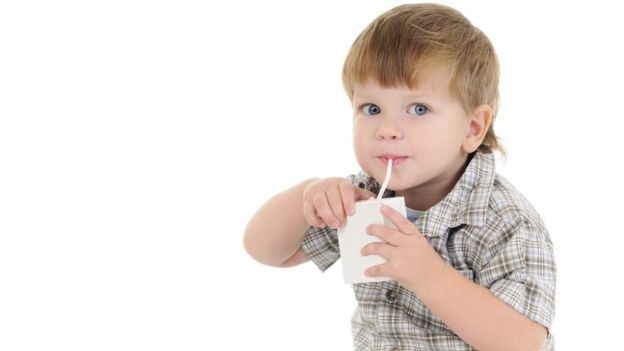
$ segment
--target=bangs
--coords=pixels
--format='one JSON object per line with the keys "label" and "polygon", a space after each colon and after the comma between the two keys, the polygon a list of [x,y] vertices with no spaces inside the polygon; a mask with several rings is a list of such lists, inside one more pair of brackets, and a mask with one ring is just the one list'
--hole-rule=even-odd
{"label": "bangs", "polygon": [[[416,89],[418,85],[418,80],[422,73],[433,66],[438,66],[450,63],[445,49],[446,45],[428,35],[419,28],[400,26],[406,22],[396,21],[392,23],[374,23],[362,32],[355,41],[348,54],[343,69],[343,82],[345,90],[351,100],[355,85],[364,84],[369,78],[377,81],[382,87],[389,88],[401,86],[406,86],[412,89]],[[377,28],[383,25],[387,28]]]}

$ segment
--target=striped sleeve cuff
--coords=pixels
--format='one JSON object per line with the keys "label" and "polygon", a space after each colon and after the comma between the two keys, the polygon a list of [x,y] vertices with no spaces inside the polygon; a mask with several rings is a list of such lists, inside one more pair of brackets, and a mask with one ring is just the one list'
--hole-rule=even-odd
{"label": "striped sleeve cuff", "polygon": [[554,306],[555,282],[535,278],[522,272],[513,272],[507,279],[503,279],[495,283],[490,289],[494,295],[530,319],[544,326],[550,330],[555,312]]}
{"label": "striped sleeve cuff", "polygon": [[315,263],[320,270],[324,272],[328,268],[335,263],[340,256],[336,229],[326,227],[324,228],[319,228],[310,226],[305,236],[301,247],[305,254],[309,257],[311,261]]}

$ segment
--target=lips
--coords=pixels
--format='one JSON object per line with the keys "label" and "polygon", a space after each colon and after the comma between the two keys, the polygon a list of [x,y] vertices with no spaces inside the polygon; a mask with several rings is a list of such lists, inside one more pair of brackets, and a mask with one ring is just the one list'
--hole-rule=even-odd
{"label": "lips", "polygon": [[407,156],[398,155],[394,154],[384,154],[386,155],[382,155],[378,157],[383,158],[389,159],[392,158],[392,159],[396,158],[407,157]]}
{"label": "lips", "polygon": [[392,159],[392,165],[393,167],[400,164],[405,161],[408,157],[407,156],[389,155],[384,155],[379,157],[378,157],[384,165],[387,165],[389,159]]}

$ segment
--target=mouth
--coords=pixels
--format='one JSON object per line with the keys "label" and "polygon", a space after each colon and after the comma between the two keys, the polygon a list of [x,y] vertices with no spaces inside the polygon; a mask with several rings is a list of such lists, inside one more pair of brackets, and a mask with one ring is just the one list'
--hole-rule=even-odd
{"label": "mouth", "polygon": [[408,157],[408,156],[387,155],[386,155],[382,155],[384,156],[379,156],[378,158],[386,167],[389,159],[392,159],[392,165],[393,167],[398,165],[405,161]]}

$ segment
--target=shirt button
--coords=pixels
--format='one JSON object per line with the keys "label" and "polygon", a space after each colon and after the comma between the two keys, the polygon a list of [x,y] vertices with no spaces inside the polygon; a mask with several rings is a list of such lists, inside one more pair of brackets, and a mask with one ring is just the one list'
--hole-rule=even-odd
{"label": "shirt button", "polygon": [[396,290],[390,289],[392,290],[388,290],[385,295],[387,301],[393,303],[397,300],[397,294]]}

